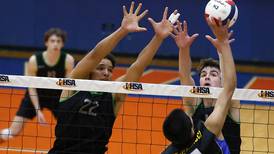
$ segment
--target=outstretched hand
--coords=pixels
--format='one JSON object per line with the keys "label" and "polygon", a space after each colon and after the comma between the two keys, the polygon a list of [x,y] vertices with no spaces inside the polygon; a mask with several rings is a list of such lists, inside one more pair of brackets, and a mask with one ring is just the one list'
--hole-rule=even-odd
{"label": "outstretched hand", "polygon": [[[169,36],[172,32],[173,28],[173,26],[167,18],[168,11],[168,7],[166,7],[163,14],[162,20],[159,22],[158,23],[153,20],[152,18],[148,18],[148,19],[152,26],[155,32],[155,35],[162,39],[164,39]],[[177,11],[175,9],[175,15]]]}
{"label": "outstretched hand", "polygon": [[183,49],[190,48],[190,47],[195,39],[200,35],[198,34],[197,33],[190,36],[189,37],[187,23],[185,20],[183,23],[183,29],[182,27],[182,23],[178,21],[177,22],[177,23],[173,30],[174,34],[171,34],[171,35],[175,41],[178,47],[178,48]]}
{"label": "outstretched hand", "polygon": [[216,38],[215,39],[208,35],[206,35],[206,37],[217,49],[219,51],[223,44],[228,44],[236,40],[233,37],[231,40],[231,37],[233,33],[233,31],[228,32],[229,25],[230,21],[229,21],[224,25],[222,25],[221,19],[217,20],[213,18],[206,18],[207,23],[212,31]]}
{"label": "outstretched hand", "polygon": [[135,3],[133,2],[131,2],[131,4],[129,12],[127,10],[125,6],[123,6],[123,12],[124,16],[121,24],[121,28],[128,32],[137,32],[146,31],[147,29],[143,27],[140,27],[138,22],[147,14],[148,10],[143,11],[140,15],[138,15],[142,6],[142,3],[139,3],[139,4],[135,11],[134,12],[134,7]]}

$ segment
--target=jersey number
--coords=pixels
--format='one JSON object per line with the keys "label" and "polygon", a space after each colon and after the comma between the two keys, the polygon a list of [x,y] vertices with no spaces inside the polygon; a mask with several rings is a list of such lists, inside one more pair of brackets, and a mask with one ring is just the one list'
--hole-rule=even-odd
{"label": "jersey number", "polygon": [[48,71],[47,74],[48,77],[56,77],[56,72],[54,71]]}
{"label": "jersey number", "polygon": [[94,108],[95,109],[99,107],[99,105],[98,101],[92,101],[88,99],[85,99],[84,102],[85,104],[80,108],[79,113],[80,113],[93,116],[97,116],[97,113],[94,112]]}

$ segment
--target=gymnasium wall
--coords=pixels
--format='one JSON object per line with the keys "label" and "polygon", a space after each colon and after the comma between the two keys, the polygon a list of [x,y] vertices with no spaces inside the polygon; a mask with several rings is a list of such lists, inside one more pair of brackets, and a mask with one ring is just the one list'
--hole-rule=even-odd
{"label": "gymnasium wall", "polygon": [[[72,49],[73,52],[86,52],[100,40],[110,33],[119,26],[122,18],[122,4],[130,6],[130,1],[126,0],[33,0],[9,0],[0,2],[1,9],[0,10],[0,47],[18,47],[43,48],[43,33],[51,27],[59,27],[65,29],[68,33],[68,41],[66,45],[66,49]],[[253,0],[245,1],[235,0],[239,9],[239,18],[236,24],[233,28],[235,35],[236,41],[233,45],[234,54],[236,61],[261,62],[274,62],[274,20],[273,16],[274,12],[274,0]],[[164,6],[169,6],[171,10],[178,9],[182,14],[182,19],[188,20],[190,33],[199,33],[200,36],[192,47],[192,56],[198,58],[211,56],[216,57],[216,53],[209,42],[204,37],[204,35],[210,33],[209,29],[206,24],[203,17],[204,7],[207,1],[205,0],[145,0],[143,3],[144,8],[149,9],[149,16],[158,21],[161,19],[162,13]],[[140,24],[148,28],[148,32],[144,33],[130,34],[119,44],[115,50],[115,54],[125,54],[136,55],[152,37],[153,33],[152,27],[145,18]],[[172,39],[170,38],[164,42],[157,55],[163,57],[177,57],[177,49]]]}

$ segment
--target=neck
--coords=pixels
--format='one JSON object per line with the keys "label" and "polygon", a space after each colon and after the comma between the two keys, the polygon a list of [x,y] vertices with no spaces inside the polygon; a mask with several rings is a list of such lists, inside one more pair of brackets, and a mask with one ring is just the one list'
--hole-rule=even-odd
{"label": "neck", "polygon": [[59,59],[61,52],[62,51],[58,51],[46,50],[43,55],[45,60],[48,65],[55,65]]}

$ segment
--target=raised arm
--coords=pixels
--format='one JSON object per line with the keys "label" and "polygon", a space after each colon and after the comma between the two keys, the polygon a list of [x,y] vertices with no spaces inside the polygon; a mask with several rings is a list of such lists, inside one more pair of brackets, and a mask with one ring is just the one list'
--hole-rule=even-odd
{"label": "raised arm", "polygon": [[173,27],[171,23],[167,20],[168,8],[166,7],[164,11],[162,20],[160,22],[156,23],[152,18],[148,18],[148,19],[152,26],[155,32],[155,34],[151,40],[146,46],[140,53],[137,58],[135,62],[128,68],[126,73],[124,77],[117,80],[124,81],[134,82],[138,81],[147,66],[151,63],[154,56],[165,38],[169,36],[173,29]]}
{"label": "raised arm", "polygon": [[140,3],[134,12],[134,2],[132,2],[131,5],[129,12],[128,13],[124,5],[123,7],[123,11],[124,15],[120,28],[119,28],[113,33],[98,43],[77,65],[73,70],[70,77],[72,78],[87,79],[89,76],[90,72],[94,70],[101,60],[113,50],[116,46],[128,33],[133,32],[137,32],[146,31],[146,28],[140,27],[139,28],[138,22],[146,15],[148,11],[146,10],[139,15],[138,15],[140,11],[142,4]]}
{"label": "raised arm", "polygon": [[205,126],[213,133],[218,136],[223,127],[227,114],[231,105],[231,98],[236,87],[236,71],[229,40],[230,34],[228,31],[228,25],[229,23],[223,26],[217,26],[222,24],[220,20],[218,21],[218,25],[217,25],[216,21],[212,19],[206,18],[207,22],[212,31],[216,37],[216,39],[214,39],[208,35],[206,37],[216,48],[220,55],[220,61],[222,61],[223,65],[223,89],[218,97],[213,111],[208,118],[205,123]]}
{"label": "raised arm", "polygon": [[[228,113],[231,118],[236,122],[240,122],[240,101],[238,100],[231,100],[231,105],[229,111],[229,113]],[[220,68],[222,73],[224,69],[224,63],[222,61],[222,57],[220,56],[222,56],[219,52],[218,54],[220,62]],[[230,42],[234,41],[232,40],[234,39],[230,40]],[[223,79],[223,73],[222,75],[222,79]],[[222,85],[223,85],[223,81],[222,80]],[[232,34],[231,32],[230,35]]]}
{"label": "raised arm", "polygon": [[[133,82],[137,82],[140,78],[146,67],[151,63],[154,56],[162,43],[164,39],[170,35],[173,29],[173,25],[167,20],[168,8],[166,7],[164,11],[162,20],[161,21],[157,23],[151,18],[148,19],[152,26],[155,32],[155,34],[152,39],[142,51],[141,51],[136,60],[127,70],[126,74],[118,79],[117,78],[118,81]],[[123,101],[124,101],[125,95],[121,94],[117,94],[116,97],[116,101],[115,112],[117,113]]]}
{"label": "raised arm", "polygon": [[[189,37],[187,23],[185,20],[183,23],[183,29],[182,26],[182,22],[181,24],[178,20],[177,23],[177,28],[174,29],[174,35],[172,35],[179,49],[179,69],[180,83],[183,85],[195,85],[194,81],[191,74],[192,63],[190,53],[190,47],[195,39],[198,37],[198,34],[195,34]],[[188,115],[191,116],[193,115],[195,110],[195,106],[197,105],[197,98],[192,98],[184,97],[183,100],[184,107],[187,109],[185,110]]]}

